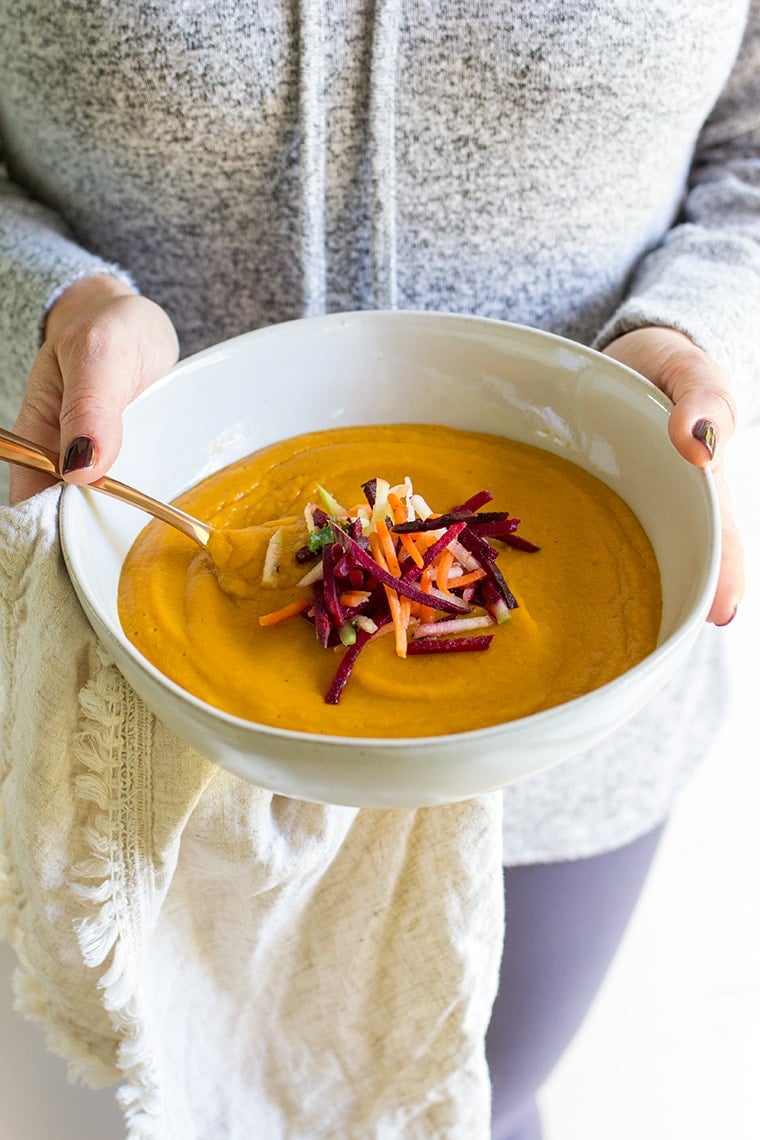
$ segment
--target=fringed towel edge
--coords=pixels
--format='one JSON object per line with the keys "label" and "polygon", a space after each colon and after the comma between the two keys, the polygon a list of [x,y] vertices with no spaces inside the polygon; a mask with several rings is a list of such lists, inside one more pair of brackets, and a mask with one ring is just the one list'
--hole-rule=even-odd
{"label": "fringed towel edge", "polygon": [[[79,695],[81,728],[74,741],[75,787],[80,801],[91,809],[83,833],[89,857],[72,868],[72,889],[87,909],[75,928],[84,963],[95,970],[105,968],[98,979],[105,1009],[119,1037],[117,1056],[119,1087],[116,1094],[128,1128],[128,1140],[159,1140],[159,1083],[153,1068],[152,1054],[139,1008],[139,960],[132,941],[152,893],[152,874],[144,852],[145,838],[140,825],[149,825],[149,782],[152,717],[105,652],[98,646],[90,679]],[[125,738],[125,726],[130,726],[130,739]]]}

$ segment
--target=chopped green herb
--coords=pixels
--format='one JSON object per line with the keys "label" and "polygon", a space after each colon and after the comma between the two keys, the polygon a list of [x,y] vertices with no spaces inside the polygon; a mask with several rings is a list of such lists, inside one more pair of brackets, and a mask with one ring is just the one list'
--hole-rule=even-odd
{"label": "chopped green herb", "polygon": [[307,544],[311,553],[317,554],[326,546],[335,541],[335,531],[332,523],[328,523],[310,533]]}

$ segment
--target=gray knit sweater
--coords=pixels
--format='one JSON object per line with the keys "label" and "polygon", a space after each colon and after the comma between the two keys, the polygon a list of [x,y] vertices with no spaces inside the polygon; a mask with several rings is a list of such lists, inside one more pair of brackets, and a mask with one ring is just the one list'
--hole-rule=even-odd
{"label": "gray knit sweater", "polygon": [[[12,423],[48,304],[74,279],[106,269],[126,276],[170,312],[185,353],[256,326],[321,311],[392,306],[469,312],[530,324],[598,345],[642,323],[667,324],[684,330],[724,366],[746,415],[758,406],[757,319],[760,312],[760,4],[739,0],[418,0],[215,0],[103,0],[15,0],[0,9],[0,420]],[[573,857],[617,846],[658,823],[703,747],[719,697],[711,635],[705,635],[688,670],[611,742],[506,792],[505,857],[512,862]]]}

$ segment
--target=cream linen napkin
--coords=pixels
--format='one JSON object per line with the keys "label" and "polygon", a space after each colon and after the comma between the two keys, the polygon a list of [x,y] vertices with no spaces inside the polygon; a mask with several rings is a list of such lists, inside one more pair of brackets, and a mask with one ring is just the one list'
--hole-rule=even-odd
{"label": "cream linen napkin", "polygon": [[482,1042],[497,981],[502,935],[500,794],[455,805],[414,811],[363,810],[303,803],[271,794],[221,771],[184,745],[154,719],[98,646],[70,587],[56,538],[58,491],[54,488],[17,508],[0,511],[0,654],[2,687],[2,870],[0,892],[5,935],[18,952],[18,1007],[43,1025],[50,1047],[69,1061],[72,1076],[93,1085],[117,1082],[130,1140],[392,1140],[398,1138],[486,1140],[490,1092]]}

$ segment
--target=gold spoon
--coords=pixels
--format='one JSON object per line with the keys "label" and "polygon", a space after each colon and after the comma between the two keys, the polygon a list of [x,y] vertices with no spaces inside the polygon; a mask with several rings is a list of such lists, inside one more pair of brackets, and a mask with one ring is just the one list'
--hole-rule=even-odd
{"label": "gold spoon", "polygon": [[[250,564],[261,561],[262,541],[267,545],[260,572],[261,580],[270,585],[275,582],[279,571],[284,529],[299,536],[295,546],[302,544],[306,537],[305,524],[293,517],[272,520],[266,524],[256,524],[240,528],[218,529],[193,517],[175,506],[156,499],[108,476],[103,476],[86,486],[136,507],[173,527],[207,551],[215,568],[222,590],[232,596],[242,598],[254,596],[257,586],[251,575]],[[41,471],[61,481],[59,455],[0,427],[0,459]]]}
{"label": "gold spoon", "polygon": [[[203,548],[207,546],[215,528],[193,517],[176,507],[158,500],[132,487],[107,476],[104,476],[86,486],[128,503],[171,525]],[[57,454],[0,427],[0,459],[29,468],[42,471],[60,481],[59,458]]]}

